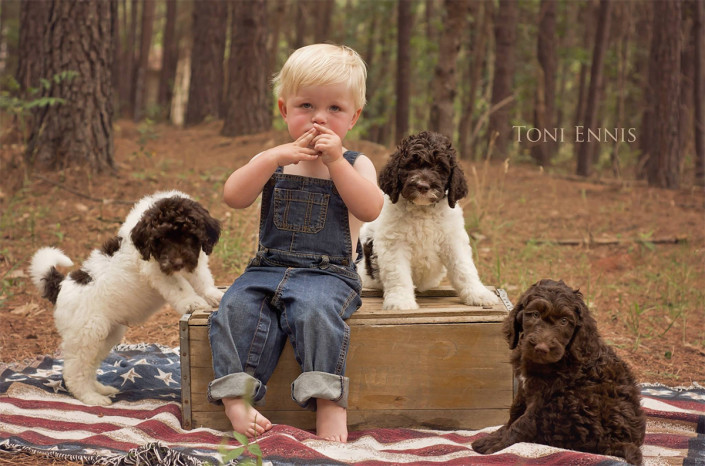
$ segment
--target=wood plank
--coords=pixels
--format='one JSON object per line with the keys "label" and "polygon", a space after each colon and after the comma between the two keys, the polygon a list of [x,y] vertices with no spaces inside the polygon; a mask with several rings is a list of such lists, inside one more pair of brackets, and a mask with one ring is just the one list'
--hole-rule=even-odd
{"label": "wood plank", "polygon": [[[389,339],[389,329],[384,327],[360,327],[352,331],[346,373],[350,380],[349,409],[380,409],[392,406],[399,409],[417,409],[432,407],[440,409],[465,408],[480,404],[488,398],[504,399],[508,407],[512,397],[511,372],[506,344],[498,338],[499,324],[448,325],[428,324],[394,328],[394,339]],[[267,407],[273,409],[285,409],[290,400],[290,384],[301,372],[291,345],[287,344],[277,367],[268,384]],[[213,378],[211,353],[207,344],[196,344],[191,340],[191,393],[194,411],[198,404],[208,403],[205,397],[208,384]]]}
{"label": "wood plank", "polygon": [[[362,319],[377,318],[392,319],[396,318],[403,319],[409,317],[432,317],[436,318],[466,316],[486,316],[497,321],[503,320],[508,312],[505,306],[501,303],[491,307],[471,306],[465,305],[457,296],[454,290],[448,286],[417,293],[417,303],[420,309],[404,310],[386,310],[382,308],[383,300],[381,290],[363,289],[363,304],[348,321],[350,325],[354,325],[356,321]],[[207,325],[207,319],[212,311],[196,311],[191,318],[191,325]],[[495,291],[495,287],[488,287],[491,291]]]}

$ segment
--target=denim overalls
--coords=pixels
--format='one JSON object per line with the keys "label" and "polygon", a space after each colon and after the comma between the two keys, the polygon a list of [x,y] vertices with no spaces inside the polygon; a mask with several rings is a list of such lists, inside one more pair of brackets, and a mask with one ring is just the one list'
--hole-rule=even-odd
{"label": "denim overalls", "polygon": [[[266,392],[266,384],[274,370],[288,337],[303,373],[292,383],[292,399],[304,408],[315,409],[312,399],[320,398],[333,401],[347,408],[348,378],[344,377],[350,330],[345,322],[361,305],[361,283],[352,260],[348,210],[331,180],[283,174],[280,166],[263,188],[258,251],[241,276],[235,280],[222,299],[219,308],[210,318],[209,333],[215,378],[209,385],[208,400],[215,402],[225,397],[251,397],[256,402],[262,402]],[[343,156],[352,165],[359,153],[348,150]]]}

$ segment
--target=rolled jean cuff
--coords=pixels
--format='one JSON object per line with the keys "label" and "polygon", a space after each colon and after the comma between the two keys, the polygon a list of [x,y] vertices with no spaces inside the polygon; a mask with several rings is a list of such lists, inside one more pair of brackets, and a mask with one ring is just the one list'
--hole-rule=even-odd
{"label": "rolled jean cuff", "polygon": [[222,398],[251,398],[254,403],[262,404],[260,402],[264,397],[266,393],[266,386],[257,379],[246,373],[242,372],[227,375],[211,381],[208,387],[208,398],[210,402],[219,403]]}
{"label": "rolled jean cuff", "polygon": [[292,392],[291,393],[293,400],[302,407],[315,411],[316,404],[311,402],[312,399],[322,399],[332,401],[342,407],[347,409],[348,400],[349,378],[324,372],[314,371],[302,373],[291,385]]}

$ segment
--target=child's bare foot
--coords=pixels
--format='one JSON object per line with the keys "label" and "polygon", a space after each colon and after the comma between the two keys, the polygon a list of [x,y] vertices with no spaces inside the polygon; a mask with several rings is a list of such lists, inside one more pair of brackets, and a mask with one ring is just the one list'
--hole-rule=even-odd
{"label": "child's bare foot", "polygon": [[222,398],[225,408],[225,413],[232,425],[234,431],[252,437],[259,435],[271,429],[272,425],[270,421],[261,414],[244,400],[240,398]]}
{"label": "child's bare foot", "polygon": [[317,399],[317,408],[316,421],[317,435],[328,440],[346,443],[348,435],[347,424],[347,413],[346,409],[329,400]]}

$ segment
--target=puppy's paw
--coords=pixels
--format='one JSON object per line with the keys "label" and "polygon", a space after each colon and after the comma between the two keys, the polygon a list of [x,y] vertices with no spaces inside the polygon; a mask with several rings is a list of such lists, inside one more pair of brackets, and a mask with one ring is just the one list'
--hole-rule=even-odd
{"label": "puppy's paw", "polygon": [[499,298],[493,293],[483,286],[479,286],[464,290],[459,293],[464,303],[471,306],[492,306],[499,303]]}
{"label": "puppy's paw", "polygon": [[76,395],[76,398],[83,402],[84,404],[96,406],[108,406],[112,404],[112,400],[107,396],[94,392],[86,393],[80,395]]}
{"label": "puppy's paw", "polygon": [[494,433],[474,441],[471,445],[473,450],[478,453],[484,454],[488,454],[496,452],[504,448],[502,447],[501,436],[497,435]]}
{"label": "puppy's paw", "polygon": [[219,289],[214,287],[206,291],[205,298],[206,302],[213,308],[217,308],[224,294],[224,292]]}
{"label": "puppy's paw", "polygon": [[119,394],[120,390],[111,386],[108,386],[100,383],[96,381],[94,385],[95,388],[98,393],[102,395],[109,396]]}
{"label": "puppy's paw", "polygon": [[411,310],[419,308],[414,296],[389,295],[385,295],[383,302],[383,309],[388,310]]}
{"label": "puppy's paw", "polygon": [[188,300],[180,303],[174,308],[181,314],[189,314],[201,310],[210,310],[211,307],[207,301],[199,296],[193,296]]}

